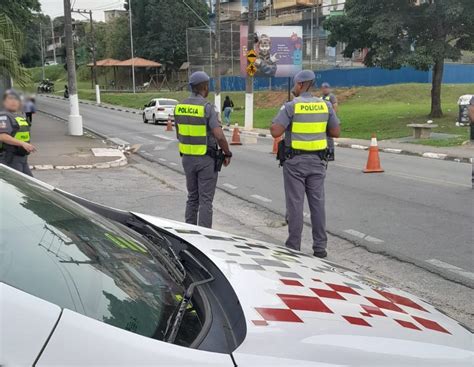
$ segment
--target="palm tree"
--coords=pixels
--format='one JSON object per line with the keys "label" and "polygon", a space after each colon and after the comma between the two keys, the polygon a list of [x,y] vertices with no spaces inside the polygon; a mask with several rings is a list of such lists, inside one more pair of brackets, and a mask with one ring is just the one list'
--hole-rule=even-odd
{"label": "palm tree", "polygon": [[9,76],[20,86],[26,86],[31,80],[30,74],[23,66],[20,62],[20,56],[24,46],[23,37],[20,31],[15,26],[7,15],[0,13],[0,76]]}

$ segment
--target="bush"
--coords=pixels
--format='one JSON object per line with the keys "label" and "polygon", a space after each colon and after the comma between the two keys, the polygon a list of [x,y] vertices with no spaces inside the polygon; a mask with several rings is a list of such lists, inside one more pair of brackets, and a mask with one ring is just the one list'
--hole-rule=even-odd
{"label": "bush", "polygon": [[[67,79],[67,74],[65,68],[64,70],[64,65],[60,64],[60,65],[45,66],[45,78],[49,79],[54,82]],[[28,69],[30,72],[34,83],[39,83],[43,79],[42,74],[42,67],[36,67]]]}

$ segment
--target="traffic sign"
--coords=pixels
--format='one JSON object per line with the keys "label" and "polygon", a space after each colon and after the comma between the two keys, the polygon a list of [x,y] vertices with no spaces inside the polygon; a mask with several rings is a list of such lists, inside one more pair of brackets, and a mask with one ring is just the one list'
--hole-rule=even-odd
{"label": "traffic sign", "polygon": [[257,71],[257,70],[256,66],[252,63],[250,65],[249,64],[247,68],[246,71],[247,69],[247,74],[250,76],[254,76]]}
{"label": "traffic sign", "polygon": [[256,61],[257,57],[257,55],[255,51],[254,50],[250,50],[247,54],[247,59],[249,63],[254,63]]}

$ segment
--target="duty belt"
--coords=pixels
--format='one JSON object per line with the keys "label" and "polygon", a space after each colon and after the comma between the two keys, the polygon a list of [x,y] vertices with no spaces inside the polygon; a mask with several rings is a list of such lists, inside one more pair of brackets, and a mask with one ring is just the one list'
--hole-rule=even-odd
{"label": "duty belt", "polygon": [[312,151],[308,151],[291,149],[290,154],[291,158],[295,156],[302,155],[316,155],[320,157],[322,161],[323,160],[326,159],[327,151],[328,150]]}

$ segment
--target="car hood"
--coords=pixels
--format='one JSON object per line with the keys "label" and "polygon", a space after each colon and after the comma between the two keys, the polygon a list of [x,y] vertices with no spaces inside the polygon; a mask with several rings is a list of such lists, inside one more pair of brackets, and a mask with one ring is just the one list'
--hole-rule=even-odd
{"label": "car hood", "polygon": [[263,366],[268,356],[268,364],[279,365],[274,359],[299,361],[297,365],[317,365],[409,366],[471,366],[474,361],[473,334],[456,321],[448,317],[431,305],[417,297],[389,286],[331,262],[282,247],[230,234],[145,215],[135,214],[145,220],[186,241],[204,253],[225,275],[237,294],[246,318],[247,334],[245,340],[234,353],[237,362],[257,361]]}

